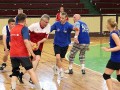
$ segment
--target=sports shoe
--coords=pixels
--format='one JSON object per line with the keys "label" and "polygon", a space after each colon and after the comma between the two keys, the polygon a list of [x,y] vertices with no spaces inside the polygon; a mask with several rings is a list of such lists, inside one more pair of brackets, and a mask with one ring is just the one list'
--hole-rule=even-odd
{"label": "sports shoe", "polygon": [[0,66],[0,70],[2,70],[7,66],[6,63],[2,63],[1,68]]}
{"label": "sports shoe", "polygon": [[11,86],[11,90],[14,90],[16,89],[12,89],[12,88]]}
{"label": "sports shoe", "polygon": [[22,71],[21,73],[19,73],[18,79],[21,84],[23,84],[24,83],[22,79],[23,74],[24,75]]}
{"label": "sports shoe", "polygon": [[11,79],[12,75],[12,74],[10,74],[9,76]]}
{"label": "sports shoe", "polygon": [[81,70],[83,75],[84,73],[85,75],[85,70],[84,69]]}
{"label": "sports shoe", "polygon": [[73,69],[69,69],[65,71],[65,74],[73,74]]}
{"label": "sports shoe", "polygon": [[57,66],[55,66],[53,67],[54,75],[56,75],[58,74]]}
{"label": "sports shoe", "polygon": [[43,89],[33,89],[36,90],[46,90],[42,88]]}
{"label": "sports shoe", "polygon": [[1,70],[5,69],[1,66],[0,69]]}
{"label": "sports shoe", "polygon": [[31,84],[34,84],[32,80],[31,81],[31,77],[29,81]]}

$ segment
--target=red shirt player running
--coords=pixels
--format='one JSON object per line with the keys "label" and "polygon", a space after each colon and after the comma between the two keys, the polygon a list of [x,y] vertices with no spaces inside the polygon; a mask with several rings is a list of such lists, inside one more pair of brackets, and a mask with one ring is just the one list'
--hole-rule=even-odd
{"label": "red shirt player running", "polygon": [[[49,19],[50,19],[49,15],[45,14],[43,15],[42,16],[40,20],[40,22],[34,23],[27,28],[29,28],[30,36],[30,40],[33,47],[35,46],[33,45],[37,46],[37,48],[33,50],[33,51],[36,56],[36,60],[32,61],[34,70],[36,70],[37,66],[39,62],[42,50],[44,42],[46,41],[50,32],[50,28]],[[35,45],[36,44],[38,45]]]}

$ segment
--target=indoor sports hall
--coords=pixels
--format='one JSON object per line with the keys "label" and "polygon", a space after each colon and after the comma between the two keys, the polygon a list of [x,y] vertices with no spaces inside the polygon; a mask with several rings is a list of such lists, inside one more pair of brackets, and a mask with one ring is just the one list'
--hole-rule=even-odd
{"label": "indoor sports hall", "polygon": [[[81,16],[81,21],[85,22],[87,25],[89,29],[90,41],[89,50],[86,51],[85,58],[85,67],[86,73],[84,74],[81,73],[81,65],[79,59],[79,51],[76,55],[74,59],[74,63],[73,68],[74,73],[72,74],[65,74],[64,72],[64,77],[58,80],[58,75],[54,75],[53,66],[54,66],[56,62],[56,58],[54,52],[54,44],[53,46],[54,41],[55,31],[49,33],[48,39],[44,42],[43,49],[41,53],[41,57],[38,65],[36,70],[35,71],[39,80],[39,84],[43,89],[41,90],[120,90],[120,83],[116,78],[116,72],[114,72],[111,76],[113,84],[112,83],[113,89],[108,89],[107,86],[106,82],[103,78],[103,75],[107,64],[110,58],[111,54],[111,52],[106,52],[101,48],[104,47],[110,47],[109,37],[110,33],[108,29],[106,28],[107,22],[108,19],[111,18],[115,19],[118,24],[118,28],[120,29],[120,0],[0,0],[0,54],[0,67],[3,62],[3,57],[5,53],[4,50],[3,39],[2,30],[4,26],[8,24],[8,19],[10,18],[14,18],[17,16],[19,7],[20,8],[22,8],[24,13],[27,15],[27,26],[29,26],[34,23],[40,21],[40,17],[44,14],[48,14],[50,17],[50,19],[48,23],[52,26],[56,21],[56,14],[60,12],[60,7],[64,7],[64,11],[68,14],[68,19],[67,21],[73,25],[74,25],[73,16],[75,14],[80,14]],[[12,67],[11,65],[10,54],[6,63],[7,66],[2,70],[0,70],[0,90],[12,90],[11,87],[11,79],[10,75],[12,74]],[[20,83],[18,79],[17,81],[16,90],[36,90],[34,84],[29,83],[30,76],[27,72],[23,76],[23,82],[25,83]],[[68,69],[69,63],[69,59],[70,51],[73,45],[74,41],[75,31],[71,31],[71,43],[68,48],[66,55],[62,62],[63,69],[64,71]],[[20,65],[20,71],[25,73],[25,69],[21,66]]]}

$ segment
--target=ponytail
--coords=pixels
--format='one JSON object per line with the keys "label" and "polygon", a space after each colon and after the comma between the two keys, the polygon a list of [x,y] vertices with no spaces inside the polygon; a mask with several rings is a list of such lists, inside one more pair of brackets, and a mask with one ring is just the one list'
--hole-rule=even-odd
{"label": "ponytail", "polygon": [[118,25],[116,21],[115,23],[115,30],[119,30],[118,27]]}
{"label": "ponytail", "polygon": [[120,30],[118,28],[118,25],[116,21],[114,20],[116,19],[110,18],[106,21],[110,24],[110,26],[116,30]]}

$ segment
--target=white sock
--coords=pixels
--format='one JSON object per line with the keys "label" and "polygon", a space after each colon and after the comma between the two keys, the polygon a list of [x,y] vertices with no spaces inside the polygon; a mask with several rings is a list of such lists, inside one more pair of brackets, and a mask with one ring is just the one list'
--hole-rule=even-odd
{"label": "white sock", "polygon": [[85,69],[85,64],[80,65],[82,66],[82,69]]}
{"label": "white sock", "polygon": [[73,68],[71,63],[69,66],[69,69],[72,69]]}
{"label": "white sock", "polygon": [[58,69],[58,67],[55,63],[55,68]]}
{"label": "white sock", "polygon": [[35,83],[35,88],[38,90],[42,90],[42,88],[41,88],[39,83],[37,83],[36,85]]}
{"label": "white sock", "polygon": [[12,89],[16,89],[16,82],[11,82]]}
{"label": "white sock", "polygon": [[56,63],[54,66],[57,67]]}

